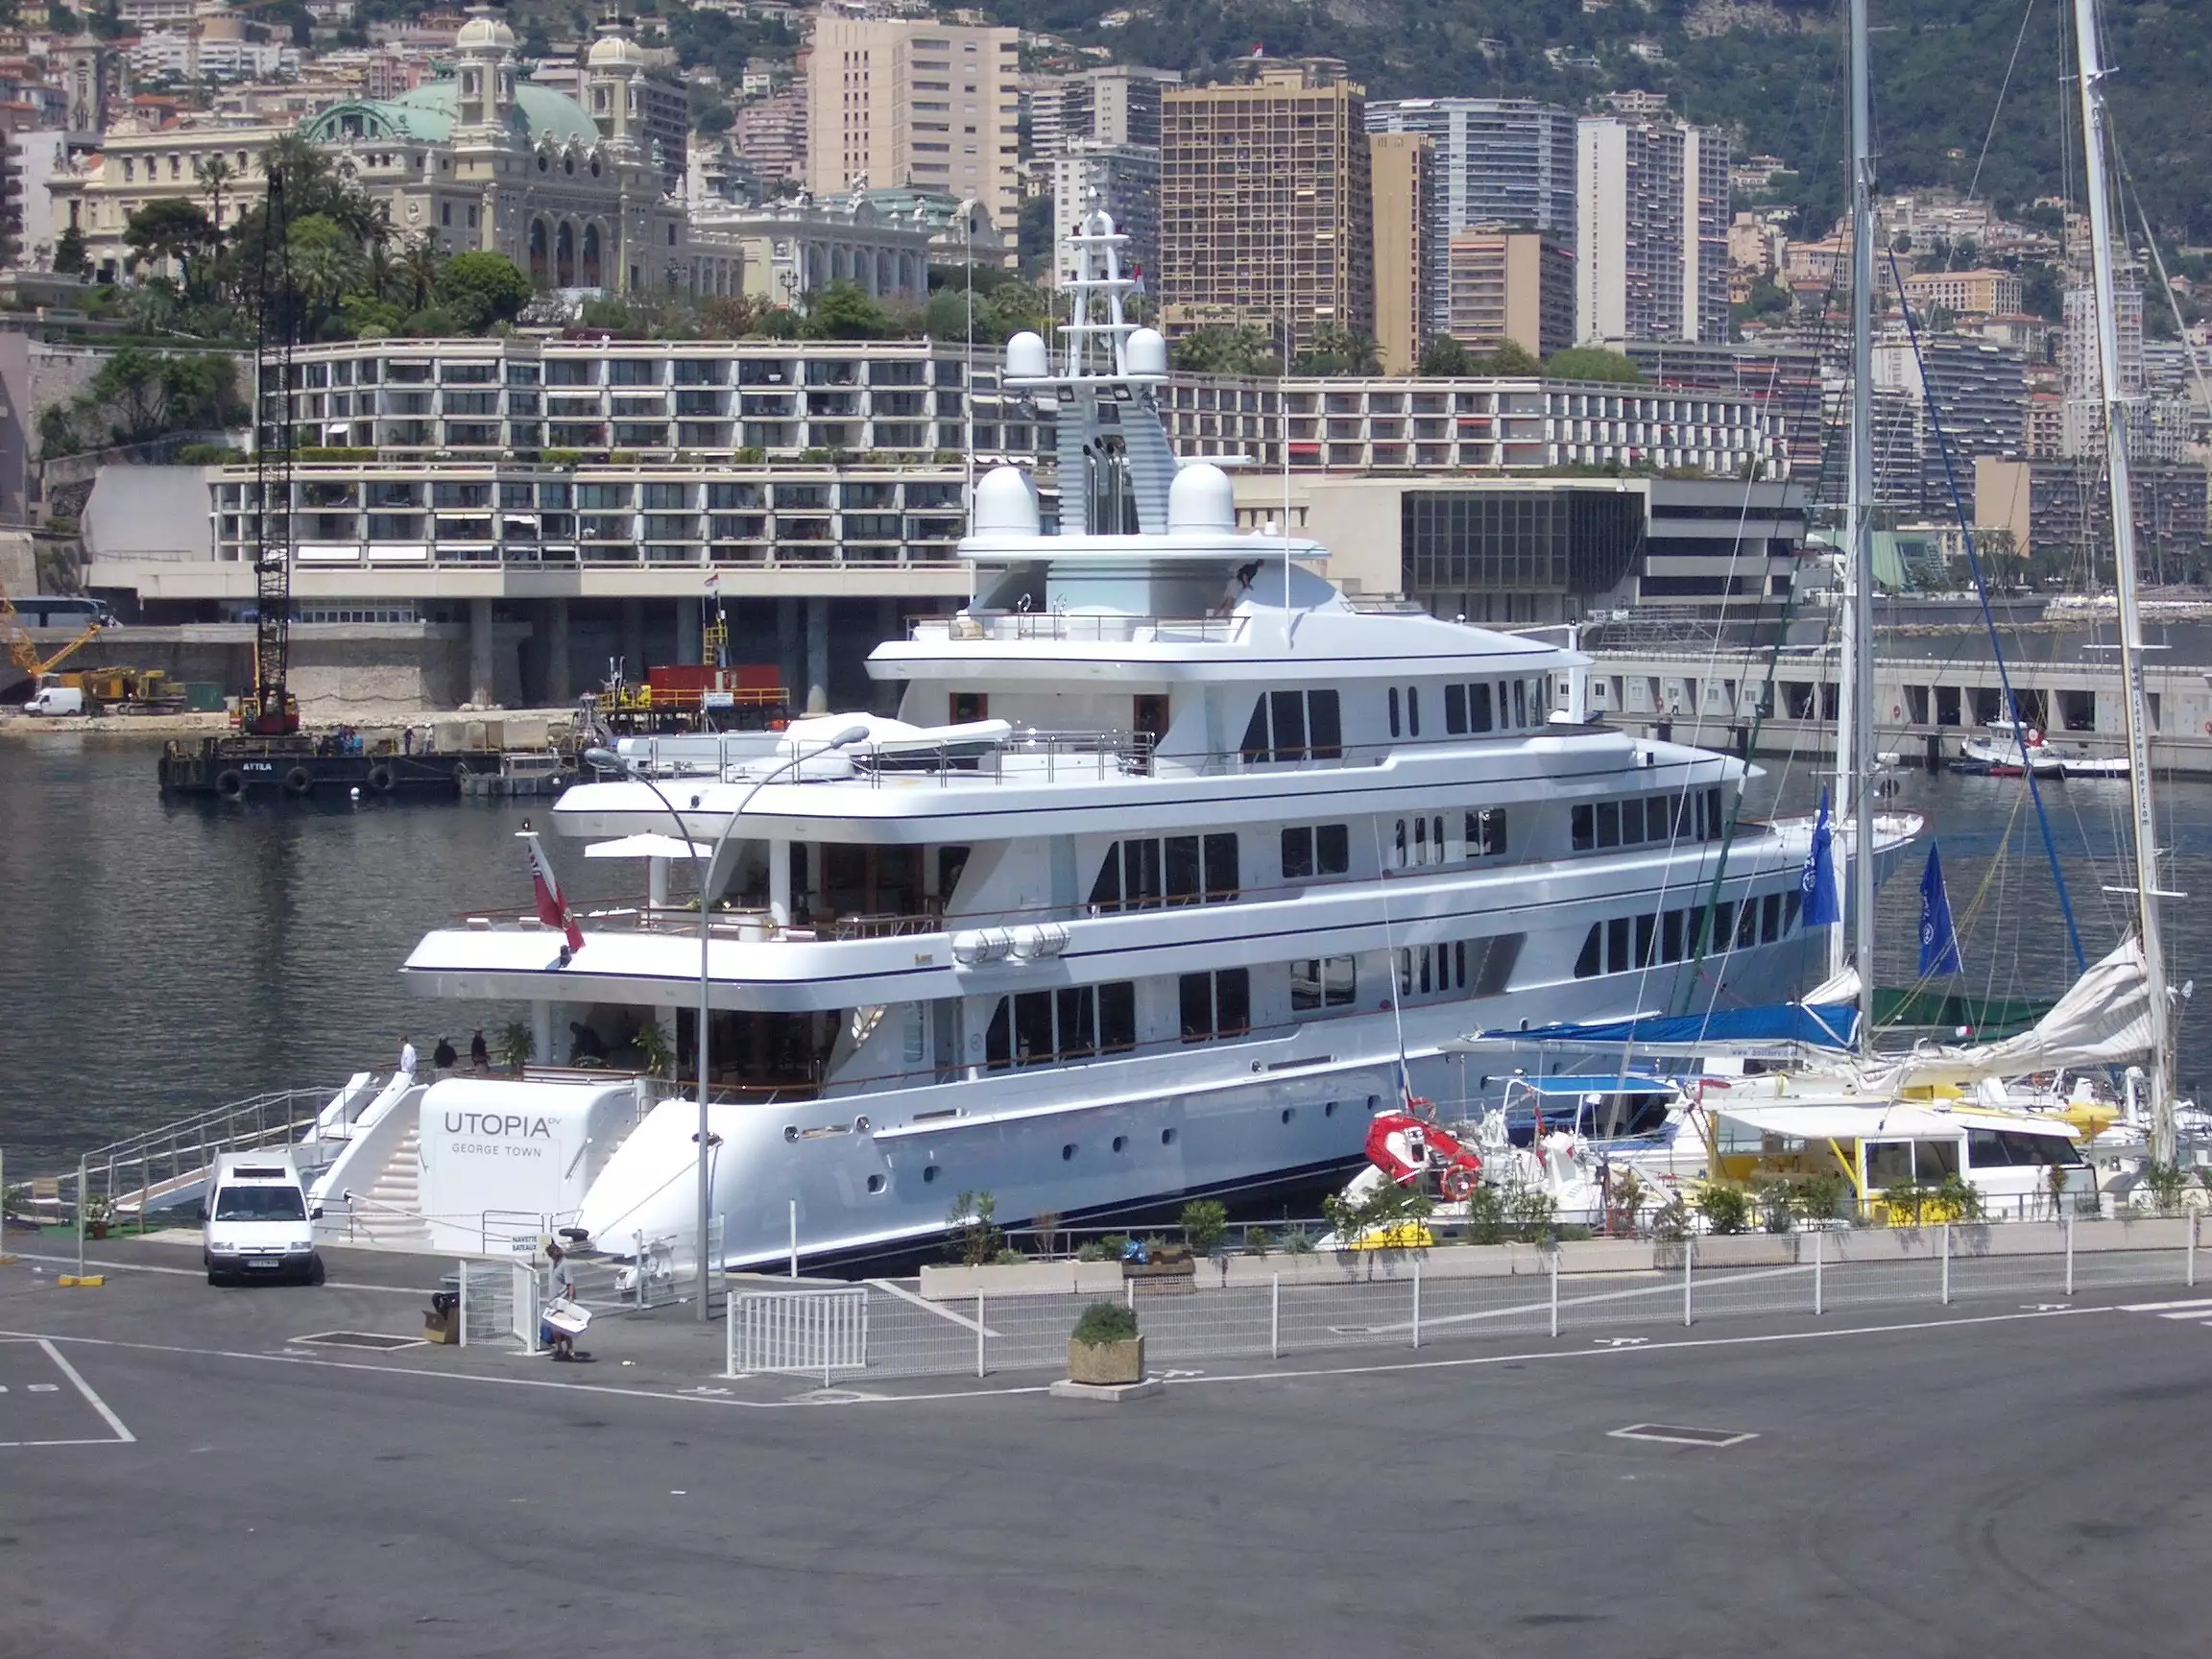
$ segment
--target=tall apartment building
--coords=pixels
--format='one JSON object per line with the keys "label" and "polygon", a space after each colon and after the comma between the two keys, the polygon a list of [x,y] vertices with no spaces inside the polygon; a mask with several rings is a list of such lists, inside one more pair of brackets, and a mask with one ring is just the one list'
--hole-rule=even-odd
{"label": "tall apartment building", "polygon": [[803,79],[785,90],[740,107],[733,117],[731,137],[735,153],[749,164],[756,179],[765,185],[787,180],[804,180],[807,175],[807,110],[805,83]]}
{"label": "tall apartment building", "polygon": [[1051,189],[1054,207],[1053,260],[1057,279],[1066,282],[1073,274],[1074,258],[1068,240],[1095,204],[1111,214],[1118,229],[1130,238],[1123,256],[1139,265],[1149,285],[1157,280],[1160,245],[1160,154],[1157,147],[1109,143],[1078,137],[1065,144],[1051,163]]}
{"label": "tall apartment building", "polygon": [[1575,298],[1574,254],[1544,234],[1531,230],[1474,229],[1454,232],[1447,249],[1447,334],[1469,349],[1490,352],[1509,341],[1538,358],[1574,344]]}
{"label": "tall apartment building", "polygon": [[[2140,465],[2174,465],[2181,462],[2190,423],[2188,400],[2153,396],[2147,377],[2143,328],[2144,301],[2139,270],[2128,264],[2116,273],[2116,315],[2122,396],[2129,401],[2129,459]],[[2094,289],[2083,279],[2072,283],[2065,292],[2061,363],[2065,378],[2062,449],[2067,458],[2102,457],[2104,426],[2101,372],[2099,364]]]}
{"label": "tall apartment building", "polygon": [[[1947,333],[1920,337],[1917,352],[1910,340],[1887,338],[1877,343],[1872,353],[1873,383],[1877,393],[1899,393],[1912,405],[1910,428],[1901,425],[1895,446],[1897,471],[1905,474],[1912,465],[1908,449],[1917,449],[1919,487],[1918,510],[1932,515],[1949,515],[1953,477],[1962,496],[1968,489],[1975,461],[1984,456],[2017,460],[2027,454],[2027,389],[2024,366],[2019,351],[1975,336]],[[1942,423],[1939,436],[1927,407],[1932,398]]]}
{"label": "tall apartment building", "polygon": [[1661,110],[1640,109],[1582,118],[1578,124],[1577,336],[1586,341],[1674,340],[1719,343],[1729,339],[1729,139],[1723,132],[1692,126]]}
{"label": "tall apartment building", "polygon": [[845,194],[862,180],[875,189],[909,185],[976,200],[997,224],[1013,225],[1020,213],[1018,31],[1011,28],[977,28],[906,19],[840,17],[824,13],[815,23],[807,67],[807,179],[817,194]]}
{"label": "tall apartment building", "polygon": [[1421,133],[1368,133],[1372,196],[1376,348],[1385,373],[1411,373],[1417,366],[1427,331],[1431,262],[1428,256],[1429,201],[1434,190],[1433,145]]}
{"label": "tall apartment building", "polygon": [[1366,106],[1369,132],[1420,133],[1428,137],[1435,148],[1435,189],[1429,202],[1426,336],[1448,332],[1448,276],[1444,262],[1454,233],[1478,226],[1499,225],[1538,229],[1571,251],[1576,238],[1576,117],[1569,110],[1527,100],[1466,98],[1381,101]]}
{"label": "tall apartment building", "polygon": [[1370,169],[1361,87],[1346,80],[1339,61],[1311,59],[1298,62],[1260,60],[1252,82],[1166,90],[1162,111],[1162,321],[1170,335],[1212,325],[1256,325],[1287,341],[1293,353],[1309,347],[1318,326],[1331,324],[1372,338],[1375,320]]}
{"label": "tall apartment building", "polygon": [[1028,90],[1030,161],[1047,171],[1069,142],[1078,141],[1159,148],[1163,91],[1181,83],[1180,72],[1133,65],[1113,65],[1064,76],[1044,77]]}

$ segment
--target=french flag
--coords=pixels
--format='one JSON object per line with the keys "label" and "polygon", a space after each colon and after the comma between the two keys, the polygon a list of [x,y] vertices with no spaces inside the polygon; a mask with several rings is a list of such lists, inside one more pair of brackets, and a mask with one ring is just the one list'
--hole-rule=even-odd
{"label": "french flag", "polygon": [[527,842],[537,915],[542,925],[563,930],[568,952],[580,950],[585,942],[584,934],[562,897],[557,879],[543,852],[539,836],[525,826],[523,834]]}

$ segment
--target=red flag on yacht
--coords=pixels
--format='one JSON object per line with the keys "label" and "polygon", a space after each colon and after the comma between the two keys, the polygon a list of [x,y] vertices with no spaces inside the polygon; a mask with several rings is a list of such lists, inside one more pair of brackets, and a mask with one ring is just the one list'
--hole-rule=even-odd
{"label": "red flag on yacht", "polygon": [[584,944],[584,935],[562,897],[557,880],[537,835],[531,833],[528,837],[529,856],[536,907],[540,921],[545,926],[562,929],[570,951],[580,950]]}

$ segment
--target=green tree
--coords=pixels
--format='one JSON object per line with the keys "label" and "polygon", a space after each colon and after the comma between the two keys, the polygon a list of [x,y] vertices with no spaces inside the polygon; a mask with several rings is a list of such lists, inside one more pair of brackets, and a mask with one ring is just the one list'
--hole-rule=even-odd
{"label": "green tree", "polygon": [[165,274],[174,265],[190,285],[195,264],[211,250],[215,230],[205,212],[195,203],[175,197],[152,201],[132,214],[124,230],[124,241],[131,250],[132,266],[155,265]]}
{"label": "green tree", "polygon": [[807,338],[830,340],[864,340],[888,338],[898,332],[897,325],[866,290],[851,280],[834,281],[812,298],[805,322],[805,332]]}
{"label": "green tree", "polygon": [[300,305],[302,338],[319,338],[325,324],[338,315],[345,297],[361,289],[367,275],[367,262],[359,248],[339,224],[323,214],[312,214],[292,224],[287,240],[290,286]]}
{"label": "green tree", "polygon": [[212,241],[219,247],[223,239],[223,206],[225,191],[234,187],[239,178],[238,169],[221,155],[216,153],[194,162],[194,177],[207,194],[209,202],[209,217],[213,229]]}
{"label": "green tree", "polygon": [[1249,375],[1270,375],[1279,372],[1279,362],[1263,330],[1251,326],[1215,326],[1199,327],[1174,341],[1170,358],[1174,369],[1188,373]]}
{"label": "green tree", "polygon": [[421,309],[430,304],[438,289],[445,260],[434,234],[424,231],[410,239],[403,249],[398,272],[402,290],[415,309]]}
{"label": "green tree", "polygon": [[1292,373],[1332,376],[1374,375],[1382,371],[1374,341],[1332,323],[1316,325],[1309,349],[1295,357],[1291,365]]}
{"label": "green tree", "polygon": [[1447,335],[1433,337],[1425,344],[1418,364],[1418,373],[1423,376],[1444,378],[1468,376],[1475,373],[1472,355],[1461,342]]}
{"label": "green tree", "polygon": [[533,289],[528,276],[503,254],[491,252],[468,252],[456,255],[446,263],[438,282],[438,301],[469,330],[478,333],[496,324],[513,322],[532,297]]}
{"label": "green tree", "polygon": [[1516,341],[1506,340],[1485,356],[1478,360],[1477,373],[1495,376],[1533,376],[1545,373],[1544,365]]}
{"label": "green tree", "polygon": [[1645,377],[1631,360],[1620,353],[1599,347],[1580,346],[1555,352],[1542,363],[1542,373],[1551,379],[1640,383]]}
{"label": "green tree", "polygon": [[91,276],[91,269],[83,233],[77,225],[71,224],[62,230],[57,241],[54,255],[54,269],[57,274],[84,277]]}

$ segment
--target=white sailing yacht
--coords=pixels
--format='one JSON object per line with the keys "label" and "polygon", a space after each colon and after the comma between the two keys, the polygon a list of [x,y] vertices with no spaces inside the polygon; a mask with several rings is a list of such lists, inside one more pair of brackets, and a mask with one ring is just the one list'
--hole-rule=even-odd
{"label": "white sailing yacht", "polygon": [[[1798,893],[1811,822],[1729,823],[1747,767],[1736,758],[1634,736],[1582,716],[1577,654],[1412,613],[1362,609],[1316,574],[1327,549],[1273,527],[1240,531],[1225,472],[1171,454],[1158,409],[1166,344],[1124,318],[1123,239],[1099,211],[1084,224],[1060,348],[1022,334],[1007,346],[1007,384],[1058,415],[1058,522],[1025,471],[999,466],[980,479],[963,556],[975,569],[974,601],[875,650],[869,671],[902,687],[898,718],[830,717],[772,733],[631,745],[632,776],[571,788],[552,815],[562,835],[599,839],[658,832],[710,846],[709,1198],[728,1265],[895,1253],[943,1232],[959,1193],[993,1193],[999,1220],[1128,1216],[1186,1197],[1322,1185],[1358,1164],[1372,1115],[1416,1094],[1463,1111],[1505,1092],[1512,1057],[1481,1073],[1442,1045],[1468,1029],[1631,1015],[1769,995],[1810,967]],[[650,906],[581,919],[582,947],[559,951],[533,919],[476,918],[424,936],[403,970],[428,995],[529,1003],[543,1054],[571,1021],[606,1039],[657,1022],[696,1053],[697,912]],[[637,1236],[691,1238],[701,1154],[697,1099],[661,1100],[636,1122],[539,1111],[504,1094],[496,1116],[544,1127],[569,1187],[467,1186],[456,1174],[493,1143],[455,1089],[572,1091],[553,1080],[438,1086],[421,1103],[421,1160],[440,1209],[558,1212],[613,1252]],[[1877,862],[1893,861],[1917,823],[1868,824]]]}

